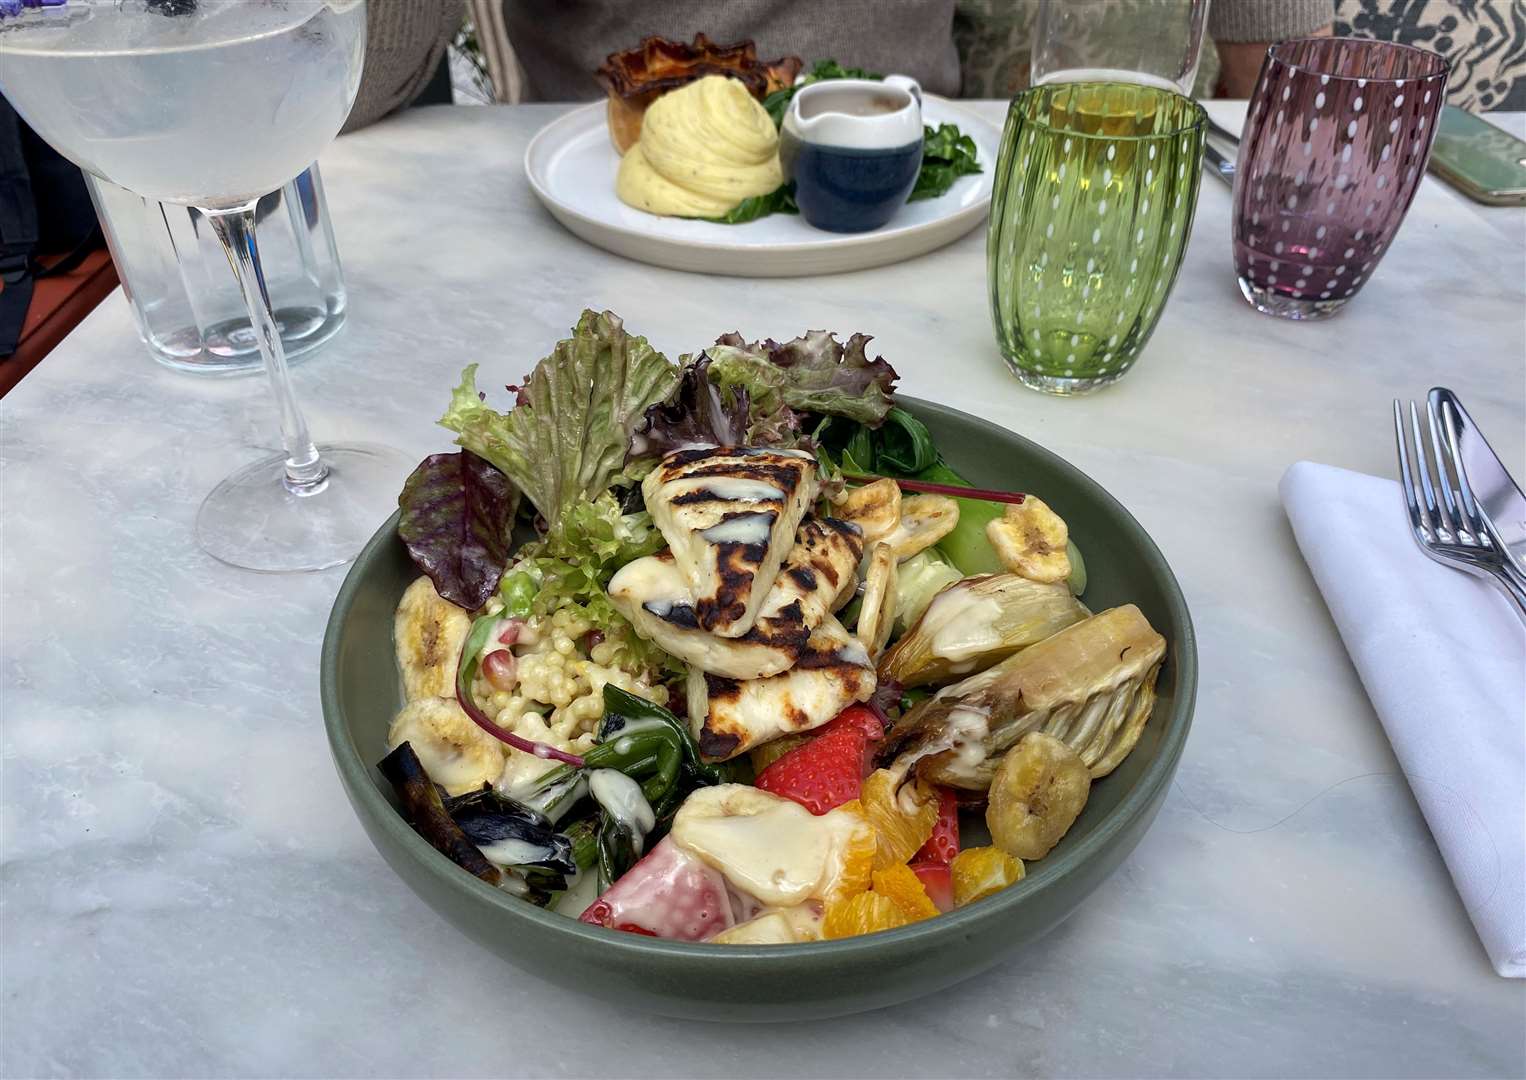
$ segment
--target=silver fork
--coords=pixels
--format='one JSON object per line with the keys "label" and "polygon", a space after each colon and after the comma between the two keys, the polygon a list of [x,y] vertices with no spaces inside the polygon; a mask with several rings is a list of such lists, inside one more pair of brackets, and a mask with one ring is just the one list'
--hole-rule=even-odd
{"label": "silver fork", "polygon": [[[1459,490],[1452,487],[1452,474],[1462,477],[1461,469],[1448,468],[1451,447],[1442,434],[1442,425],[1433,406],[1426,409],[1430,436],[1429,455],[1415,402],[1409,402],[1408,434],[1401,404],[1397,399],[1392,404],[1401,481],[1414,537],[1422,552],[1435,561],[1489,580],[1507,596],[1519,618],[1526,622],[1526,587],[1512,576],[1502,555],[1492,544],[1466,489],[1466,480],[1461,478]],[[1413,441],[1413,458],[1409,448],[1409,435]]]}

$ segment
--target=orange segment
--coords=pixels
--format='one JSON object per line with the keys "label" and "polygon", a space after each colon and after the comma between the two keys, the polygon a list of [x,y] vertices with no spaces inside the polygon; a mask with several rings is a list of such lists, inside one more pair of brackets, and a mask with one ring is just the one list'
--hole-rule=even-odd
{"label": "orange segment", "polygon": [[822,887],[821,898],[828,903],[869,890],[878,845],[875,832],[862,815],[843,806],[835,809],[822,817],[823,822],[832,822],[838,857],[836,869]]}
{"label": "orange segment", "polygon": [[898,864],[872,873],[873,891],[892,900],[910,921],[917,921],[939,915],[939,910],[930,898],[917,874],[906,866]]}
{"label": "orange segment", "polygon": [[995,847],[989,846],[965,849],[956,855],[950,867],[955,907],[958,908],[993,894],[1023,878],[1026,869],[1021,861]]}
{"label": "orange segment", "polygon": [[862,892],[837,902],[828,904],[822,924],[822,937],[829,940],[890,929],[906,925],[910,920],[890,897],[873,892]]}
{"label": "orange segment", "polygon": [[919,780],[907,782],[898,788],[896,776],[884,768],[871,774],[864,782],[858,804],[859,810],[874,828],[878,838],[878,852],[874,862],[875,870],[904,864],[930,837],[938,816],[938,797],[936,791]]}

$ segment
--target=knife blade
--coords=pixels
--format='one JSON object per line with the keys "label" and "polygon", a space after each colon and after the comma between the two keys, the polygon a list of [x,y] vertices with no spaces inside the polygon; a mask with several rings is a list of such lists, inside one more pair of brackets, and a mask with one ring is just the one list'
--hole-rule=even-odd
{"label": "knife blade", "polygon": [[1213,144],[1205,139],[1204,146],[1204,166],[1205,170],[1216,176],[1232,189],[1234,184],[1235,163],[1222,154]]}
{"label": "knife blade", "polygon": [[1475,505],[1488,528],[1491,538],[1521,578],[1526,579],[1526,497],[1456,395],[1447,387],[1434,387],[1427,397],[1454,430],[1458,461],[1461,465],[1462,497]]}

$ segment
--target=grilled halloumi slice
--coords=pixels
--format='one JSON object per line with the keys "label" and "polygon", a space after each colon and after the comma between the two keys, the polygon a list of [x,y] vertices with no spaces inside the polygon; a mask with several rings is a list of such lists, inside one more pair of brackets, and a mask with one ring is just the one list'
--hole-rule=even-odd
{"label": "grilled halloumi slice", "polygon": [[701,754],[708,760],[727,760],[778,736],[811,730],[829,721],[848,705],[869,699],[876,686],[875,672],[865,649],[834,617],[828,615],[812,636],[792,670],[764,679],[734,680],[691,668],[687,684],[689,717]]}
{"label": "grilled halloumi slice", "polygon": [[676,451],[666,456],[642,483],[646,506],[668,543],[694,598],[693,608],[697,627],[723,637],[740,638],[751,629],[801,523],[819,491],[815,458],[802,451],[731,447]]}
{"label": "grilled halloumi slice", "polygon": [[419,576],[405,591],[396,610],[394,621],[394,643],[398,665],[403,679],[405,700],[410,702],[433,697],[454,697],[458,659],[472,623],[468,612],[440,596],[427,576]]}
{"label": "grilled halloumi slice", "polygon": [[739,680],[762,678],[781,673],[796,663],[814,630],[822,623],[844,582],[852,578],[863,549],[856,527],[831,519],[807,518],[798,531],[796,542],[762,604],[753,628],[740,638],[723,638],[699,628],[692,595],[671,551],[632,561],[615,574],[606,590],[613,604],[635,627],[638,634],[702,671]]}

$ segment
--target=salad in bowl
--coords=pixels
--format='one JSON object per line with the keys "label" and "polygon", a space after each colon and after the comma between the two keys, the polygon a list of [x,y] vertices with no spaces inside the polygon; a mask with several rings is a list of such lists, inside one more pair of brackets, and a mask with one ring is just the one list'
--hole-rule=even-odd
{"label": "salad in bowl", "polygon": [[728,336],[672,363],[610,313],[585,312],[572,332],[515,387],[513,408],[501,412],[477,389],[476,364],[466,369],[441,420],[461,449],[425,458],[401,492],[398,535],[419,572],[396,608],[393,637],[404,694],[379,765],[410,825],[456,866],[527,903],[618,932],[721,946],[810,943],[890,930],[980,902],[1015,883],[1062,842],[1093,788],[1126,759],[1150,721],[1167,642],[1132,603],[1093,612],[1086,603],[1086,570],[1065,523],[1037,494],[974,489],[947,465],[923,422],[896,405],[894,368],[868,353],[869,337],[813,331],[785,343]]}

